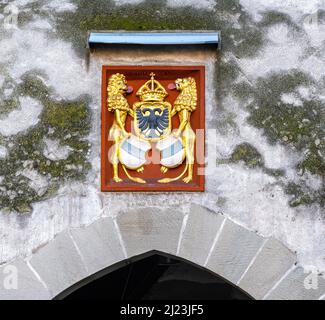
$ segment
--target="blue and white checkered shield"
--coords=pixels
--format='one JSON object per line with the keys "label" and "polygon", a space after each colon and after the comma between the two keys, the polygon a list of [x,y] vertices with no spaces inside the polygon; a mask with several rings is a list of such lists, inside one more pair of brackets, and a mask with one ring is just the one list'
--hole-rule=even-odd
{"label": "blue and white checkered shield", "polygon": [[146,162],[146,154],[151,148],[151,144],[148,142],[133,135],[132,135],[126,139],[121,143],[119,157],[120,162],[125,165],[129,169],[135,170],[143,166]]}
{"label": "blue and white checkered shield", "polygon": [[160,164],[168,168],[173,168],[178,166],[182,164],[184,160],[185,156],[185,149],[182,143],[182,142],[181,138],[176,138],[172,136],[170,136],[158,142],[156,147],[161,153],[161,157]]}

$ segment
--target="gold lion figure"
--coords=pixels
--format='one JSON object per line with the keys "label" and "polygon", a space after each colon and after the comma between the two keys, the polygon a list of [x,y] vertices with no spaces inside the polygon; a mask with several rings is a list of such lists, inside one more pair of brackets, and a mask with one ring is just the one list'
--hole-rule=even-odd
{"label": "gold lion figure", "polygon": [[[189,77],[185,78],[180,78],[175,81],[176,89],[181,92],[175,101],[171,116],[178,114],[180,122],[179,128],[177,130],[173,135],[177,138],[181,137],[183,146],[185,148],[185,152],[186,166],[184,170],[178,177],[174,178],[166,178],[159,181],[162,183],[167,183],[181,179],[187,172],[187,176],[183,180],[186,184],[192,181],[193,177],[194,155],[194,151],[196,136],[191,126],[191,113],[196,110],[197,104],[197,91],[196,82],[193,77]],[[164,173],[166,173],[168,169],[162,166],[161,171]]]}
{"label": "gold lion figure", "polygon": [[[119,160],[120,147],[121,143],[124,139],[130,135],[125,129],[125,124],[128,113],[133,117],[134,115],[133,110],[129,106],[128,102],[125,96],[127,91],[127,82],[124,75],[119,73],[116,73],[111,76],[108,81],[108,97],[107,102],[109,111],[114,113],[114,119],[113,124],[109,132],[109,138],[114,141],[113,152],[111,157],[111,161],[113,165],[113,180],[116,182],[122,182],[122,180],[119,176],[118,170]],[[140,183],[145,183],[145,181],[139,178],[135,178],[130,175],[127,170],[125,166],[121,164],[123,169],[130,180]]]}

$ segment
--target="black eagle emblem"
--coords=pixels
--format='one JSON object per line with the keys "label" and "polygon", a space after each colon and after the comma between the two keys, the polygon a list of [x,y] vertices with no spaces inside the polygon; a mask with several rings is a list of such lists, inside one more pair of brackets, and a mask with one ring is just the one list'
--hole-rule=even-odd
{"label": "black eagle emblem", "polygon": [[136,114],[138,123],[138,127],[145,136],[149,138],[156,138],[160,137],[169,126],[169,111],[167,108],[161,109],[163,108],[153,108],[155,109],[147,108],[142,109],[137,109]]}

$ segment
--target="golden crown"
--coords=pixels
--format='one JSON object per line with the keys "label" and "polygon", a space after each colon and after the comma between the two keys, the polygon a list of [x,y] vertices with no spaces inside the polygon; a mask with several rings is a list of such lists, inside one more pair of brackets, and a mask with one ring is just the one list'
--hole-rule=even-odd
{"label": "golden crown", "polygon": [[168,94],[164,87],[156,80],[154,79],[155,75],[156,74],[152,73],[149,75],[151,76],[151,80],[149,80],[138,90],[136,94],[140,99],[141,101],[146,102],[146,101],[150,102],[159,101],[163,101]]}

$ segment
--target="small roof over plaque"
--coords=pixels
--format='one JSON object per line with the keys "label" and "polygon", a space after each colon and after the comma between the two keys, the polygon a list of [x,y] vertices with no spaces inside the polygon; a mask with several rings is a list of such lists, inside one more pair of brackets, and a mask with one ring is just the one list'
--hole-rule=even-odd
{"label": "small roof over plaque", "polygon": [[93,31],[89,33],[88,41],[89,47],[99,44],[131,45],[215,45],[218,49],[220,46],[220,32],[216,31],[171,31],[159,32],[157,31],[141,32],[107,31]]}

